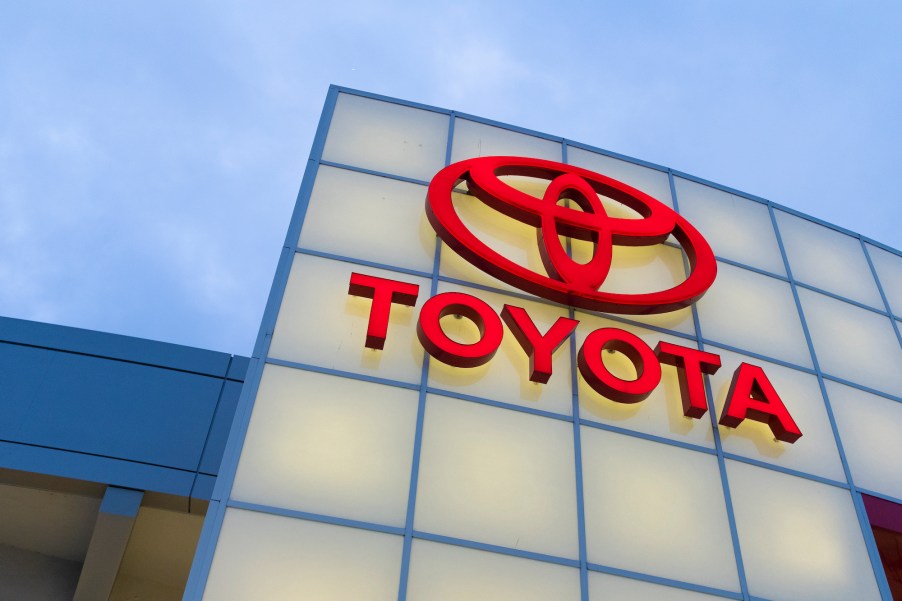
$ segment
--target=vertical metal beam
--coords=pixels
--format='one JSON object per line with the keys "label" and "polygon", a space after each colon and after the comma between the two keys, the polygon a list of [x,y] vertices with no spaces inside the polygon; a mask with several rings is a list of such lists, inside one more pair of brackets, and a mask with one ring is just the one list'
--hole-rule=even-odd
{"label": "vertical metal beam", "polygon": [[[776,216],[775,204],[768,202],[768,208],[772,223],[802,327],[805,338],[816,373],[819,385],[845,476],[849,485],[853,504],[880,595],[883,601],[892,601],[892,596],[862,499],[853,478],[826,388],[823,372],[820,365],[798,292],[797,282],[792,271]],[[870,259],[863,245],[862,249],[870,265]],[[878,290],[882,290],[877,279]],[[894,321],[891,314],[889,320]]]}
{"label": "vertical metal beam", "polygon": [[[704,380],[709,417],[711,424],[722,488],[732,545],[734,551],[737,573],[742,599],[747,601],[751,598],[747,580],[732,499],[732,494],[729,484],[724,452],[717,418],[713,392],[709,377],[705,377]],[[699,350],[705,350],[704,339],[697,305],[693,302],[691,309],[697,343]],[[679,202],[677,194],[674,173],[669,168],[667,172],[674,210],[679,214]],[[688,274],[689,268],[688,260],[684,254],[684,266]]]}
{"label": "vertical metal beam", "polygon": [[[412,545],[420,459],[421,454],[429,371],[429,353],[424,353],[422,365],[418,399],[418,403],[408,500],[405,523],[398,594],[398,601],[406,601]],[[440,239],[436,236],[431,278],[430,297],[435,296],[437,292],[442,244]],[[445,166],[450,164],[454,134],[456,114],[452,111],[449,115],[445,157]]]}
{"label": "vertical metal beam", "polygon": [[[581,442],[581,432],[577,361],[576,335],[572,333],[569,337],[569,344],[571,388],[571,398],[575,469],[575,476],[577,511],[577,528],[579,552],[581,601],[589,601],[587,536],[585,513],[584,487]],[[563,164],[569,164],[567,140],[562,140],[562,160]],[[572,238],[568,237],[566,241],[568,255],[573,257]],[[570,319],[576,319],[575,310],[571,305],[568,309],[568,315]]]}
{"label": "vertical metal beam", "polygon": [[100,507],[92,536],[73,599],[73,601],[99,601],[108,599],[113,587],[144,493],[139,491],[109,486],[106,491]]}

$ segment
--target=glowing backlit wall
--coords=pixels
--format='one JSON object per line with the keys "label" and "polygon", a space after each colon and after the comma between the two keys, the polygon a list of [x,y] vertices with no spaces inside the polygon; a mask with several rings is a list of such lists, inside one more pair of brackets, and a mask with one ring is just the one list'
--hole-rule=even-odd
{"label": "glowing backlit wall", "polygon": [[[309,163],[185,599],[210,601],[328,599],[516,599],[520,600],[889,599],[861,501],[861,489],[889,499],[902,499],[902,348],[893,310],[902,312],[902,256],[758,199],[579,144],[445,111],[332,87]],[[530,297],[474,268],[437,241],[424,213],[426,184],[448,162],[486,155],[519,155],[572,163],[623,181],[678,209],[706,236],[719,260],[717,281],[696,306],[669,314],[628,319],[579,311]],[[573,339],[554,356],[554,375],[546,386],[527,381],[528,359],[508,331],[497,355],[485,367],[452,368],[427,358],[414,333],[419,306],[434,293],[453,290],[470,292],[499,310],[505,302],[525,307],[543,331],[562,315],[581,320]],[[701,421],[682,416],[676,373],[666,365],[662,382],[647,400],[633,406],[601,398],[576,372],[574,353],[589,332],[605,325],[628,329],[653,346],[661,339],[721,354],[724,367],[707,381],[714,407]],[[734,370],[743,360],[763,367],[805,435],[795,444],[778,443],[765,425],[747,421],[734,430],[715,425]],[[601,290],[639,292],[667,288],[685,278],[684,255],[675,244],[653,248],[617,248],[613,271]],[[351,271],[417,283],[421,290],[417,308],[394,306],[384,351],[364,348],[370,300],[347,294]],[[534,229],[502,217],[462,190],[454,204],[472,230],[499,252],[541,272]],[[461,341],[476,339],[473,323],[449,315],[442,324]],[[630,364],[615,352],[604,359],[611,370],[630,378]],[[523,178],[513,184],[541,197],[541,183]],[[630,211],[604,200],[610,213],[625,216]],[[573,244],[574,256],[587,257],[585,243]]]}

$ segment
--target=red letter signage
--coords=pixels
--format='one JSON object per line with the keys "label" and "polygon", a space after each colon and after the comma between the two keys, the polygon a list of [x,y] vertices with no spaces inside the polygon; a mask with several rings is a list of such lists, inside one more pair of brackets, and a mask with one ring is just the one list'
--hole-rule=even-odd
{"label": "red letter signage", "polygon": [[[428,186],[426,215],[441,240],[471,264],[504,282],[547,300],[594,311],[641,315],[673,311],[691,305],[704,294],[716,278],[716,261],[712,250],[700,233],[685,219],[667,205],[619,181],[579,167],[541,159],[505,156],[466,159],[439,170]],[[487,303],[465,292],[445,292],[425,301],[417,322],[417,337],[427,353],[440,362],[459,368],[478,367],[490,361],[502,343],[505,323],[529,359],[529,381],[545,384],[552,376],[554,355],[580,322],[561,316],[543,334],[524,308],[505,304],[499,316]],[[707,413],[710,402],[704,376],[715,374],[722,364],[719,355],[676,344],[660,341],[653,350],[638,336],[618,328],[602,328],[589,333],[577,355],[578,371],[594,391],[617,403],[636,403],[646,399],[661,381],[663,363],[677,368],[683,414],[697,420]],[[601,291],[611,269],[614,246],[647,246],[661,244],[670,236],[676,239],[689,261],[689,272],[685,280],[666,290],[634,294]],[[767,424],[777,439],[791,444],[803,435],[761,368],[743,362],[736,370],[718,423],[734,429],[747,418]],[[502,215],[535,228],[536,242],[544,269],[535,270],[515,262],[487,245],[467,226],[455,209],[451,192],[464,183],[469,194]],[[372,299],[365,346],[378,350],[384,347],[392,304],[415,306],[419,286],[389,279],[352,273],[348,293]],[[447,315],[470,319],[479,331],[479,339],[469,344],[453,340],[441,325]],[[603,361],[605,351],[622,353],[635,367],[636,379],[625,380],[611,373]],[[548,183],[540,199],[506,183],[506,176],[538,178]],[[587,262],[577,262],[570,254],[561,237],[590,241],[595,251]],[[638,218],[610,217],[601,197],[620,203],[638,214]]]}
{"label": "red letter signage", "polygon": [[703,374],[713,375],[721,365],[720,357],[714,354],[662,341],[657,345],[655,352],[661,363],[675,366],[678,372],[684,416],[695,418],[701,418],[707,411],[707,396],[705,391]]}
{"label": "red letter signage", "polygon": [[[643,341],[632,333],[616,328],[603,328],[594,331],[586,338],[578,354],[578,365],[580,372],[592,388],[611,400],[622,403],[634,403],[644,400],[660,382],[661,374],[660,364],[652,349]],[[633,363],[638,377],[631,381],[623,380],[610,373],[602,360],[602,352],[608,349],[621,352]]]}
{"label": "red letter signage", "polygon": [[552,373],[552,355],[568,337],[579,322],[565,317],[559,317],[546,334],[542,335],[527,312],[518,306],[504,305],[501,316],[529,358],[530,369],[529,379],[534,382],[547,383]]}
{"label": "red letter signage", "polygon": [[[473,367],[485,364],[492,358],[499,347],[503,337],[503,327],[500,319],[491,307],[484,302],[468,294],[453,292],[446,292],[432,297],[424,304],[420,313],[417,329],[418,338],[428,353],[438,360],[456,367]],[[442,328],[440,321],[442,317],[455,314],[466,317],[473,321],[479,329],[480,339],[472,344],[459,343],[449,338]]]}
{"label": "red letter signage", "polygon": [[[573,332],[579,321],[561,316],[543,335],[525,309],[505,304],[500,316],[485,302],[469,294],[457,292],[445,292],[428,299],[422,308],[417,324],[417,336],[424,349],[437,360],[455,367],[466,368],[484,365],[495,355],[503,339],[505,322],[529,360],[529,380],[539,383],[547,383],[552,374],[554,354]],[[679,378],[683,415],[697,419],[706,415],[709,406],[703,376],[714,374],[722,364],[718,355],[693,348],[661,341],[653,350],[638,336],[618,328],[599,328],[587,336],[577,355],[577,364],[580,374],[593,389],[611,401],[628,404],[639,402],[647,398],[661,381],[663,363],[676,367]],[[777,439],[791,444],[803,435],[760,366],[743,363],[736,369],[719,423],[733,429],[748,418],[767,424]],[[373,299],[367,330],[366,347],[383,349],[392,304],[415,305],[419,286],[389,279],[352,273],[348,293]],[[443,330],[441,320],[448,315],[469,318],[479,330],[479,340],[470,344],[455,341]],[[633,365],[637,375],[634,380],[624,380],[611,373],[603,361],[604,351],[620,351]]]}
{"label": "red letter signage", "polygon": [[414,307],[418,294],[419,286],[394,280],[355,273],[351,275],[348,294],[372,299],[365,346],[374,349],[383,349],[387,332],[391,304],[395,303]]}
{"label": "red letter signage", "polygon": [[736,370],[719,423],[728,427],[735,428],[746,418],[768,424],[776,439],[790,443],[795,442],[802,434],[770,382],[761,368],[743,362]]}

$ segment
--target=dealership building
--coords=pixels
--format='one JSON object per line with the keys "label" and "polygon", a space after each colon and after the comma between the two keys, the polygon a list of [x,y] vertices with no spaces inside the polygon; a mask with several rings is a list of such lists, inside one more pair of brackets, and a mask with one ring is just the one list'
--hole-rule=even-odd
{"label": "dealership building", "polygon": [[902,325],[902,252],[788,208],[681,172],[577,142],[461,113],[332,86],[329,91],[251,358],[8,318],[0,326],[0,598],[39,600],[508,600],[902,600]]}

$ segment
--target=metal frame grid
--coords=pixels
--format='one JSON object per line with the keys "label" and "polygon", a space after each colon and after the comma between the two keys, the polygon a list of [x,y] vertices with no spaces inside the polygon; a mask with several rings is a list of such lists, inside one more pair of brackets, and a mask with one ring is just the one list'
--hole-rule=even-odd
{"label": "metal frame grid", "polygon": [[[185,592],[185,601],[201,600],[227,506],[398,535],[404,538],[398,599],[405,601],[413,539],[428,540],[579,568],[582,601],[588,601],[588,571],[600,572],[717,596],[748,601],[768,601],[749,593],[744,569],[725,463],[728,459],[792,475],[850,491],[882,600],[892,600],[861,497],[863,493],[898,503],[902,500],[855,486],[824,383],[828,380],[901,403],[902,398],[821,372],[797,290],[805,288],[889,318],[901,346],[902,334],[868,251],[869,244],[901,257],[901,252],[873,240],[773,202],[672,169],[566,139],[462,113],[333,85],[330,86],[274,279],[244,387]],[[723,451],[720,438],[710,381],[705,378],[714,442],[714,448],[648,434],[580,417],[577,383],[575,336],[570,337],[572,416],[493,400],[428,386],[429,355],[424,353],[419,385],[268,357],[268,352],[292,262],[296,254],[309,255],[430,279],[433,296],[440,281],[558,306],[532,296],[444,276],[439,273],[441,242],[436,239],[432,270],[425,272],[301,247],[297,244],[319,165],[323,165],[426,186],[428,182],[321,159],[338,96],[343,93],[448,115],[449,120],[445,165],[450,161],[456,118],[562,143],[562,161],[566,163],[568,147],[578,148],[662,172],[668,176],[674,209],[680,211],[674,180],[678,176],[767,206],[787,276],[776,274],[719,256],[716,260],[789,283],[814,369],[710,340],[702,332],[696,305],[691,306],[696,334],[688,334],[607,314],[604,318],[696,342],[701,350],[708,344],[817,376],[846,480],[842,482]],[[412,465],[406,517],[404,528],[230,500],[230,494],[263,368],[267,363],[419,391]],[[426,396],[431,393],[573,423],[575,462],[579,560],[570,559],[418,531],[413,528]],[[713,455],[717,458],[740,585],[739,593],[588,562],[582,474],[581,427],[595,428]],[[885,307],[882,311],[794,279],[775,215],[776,209],[858,238]]]}

